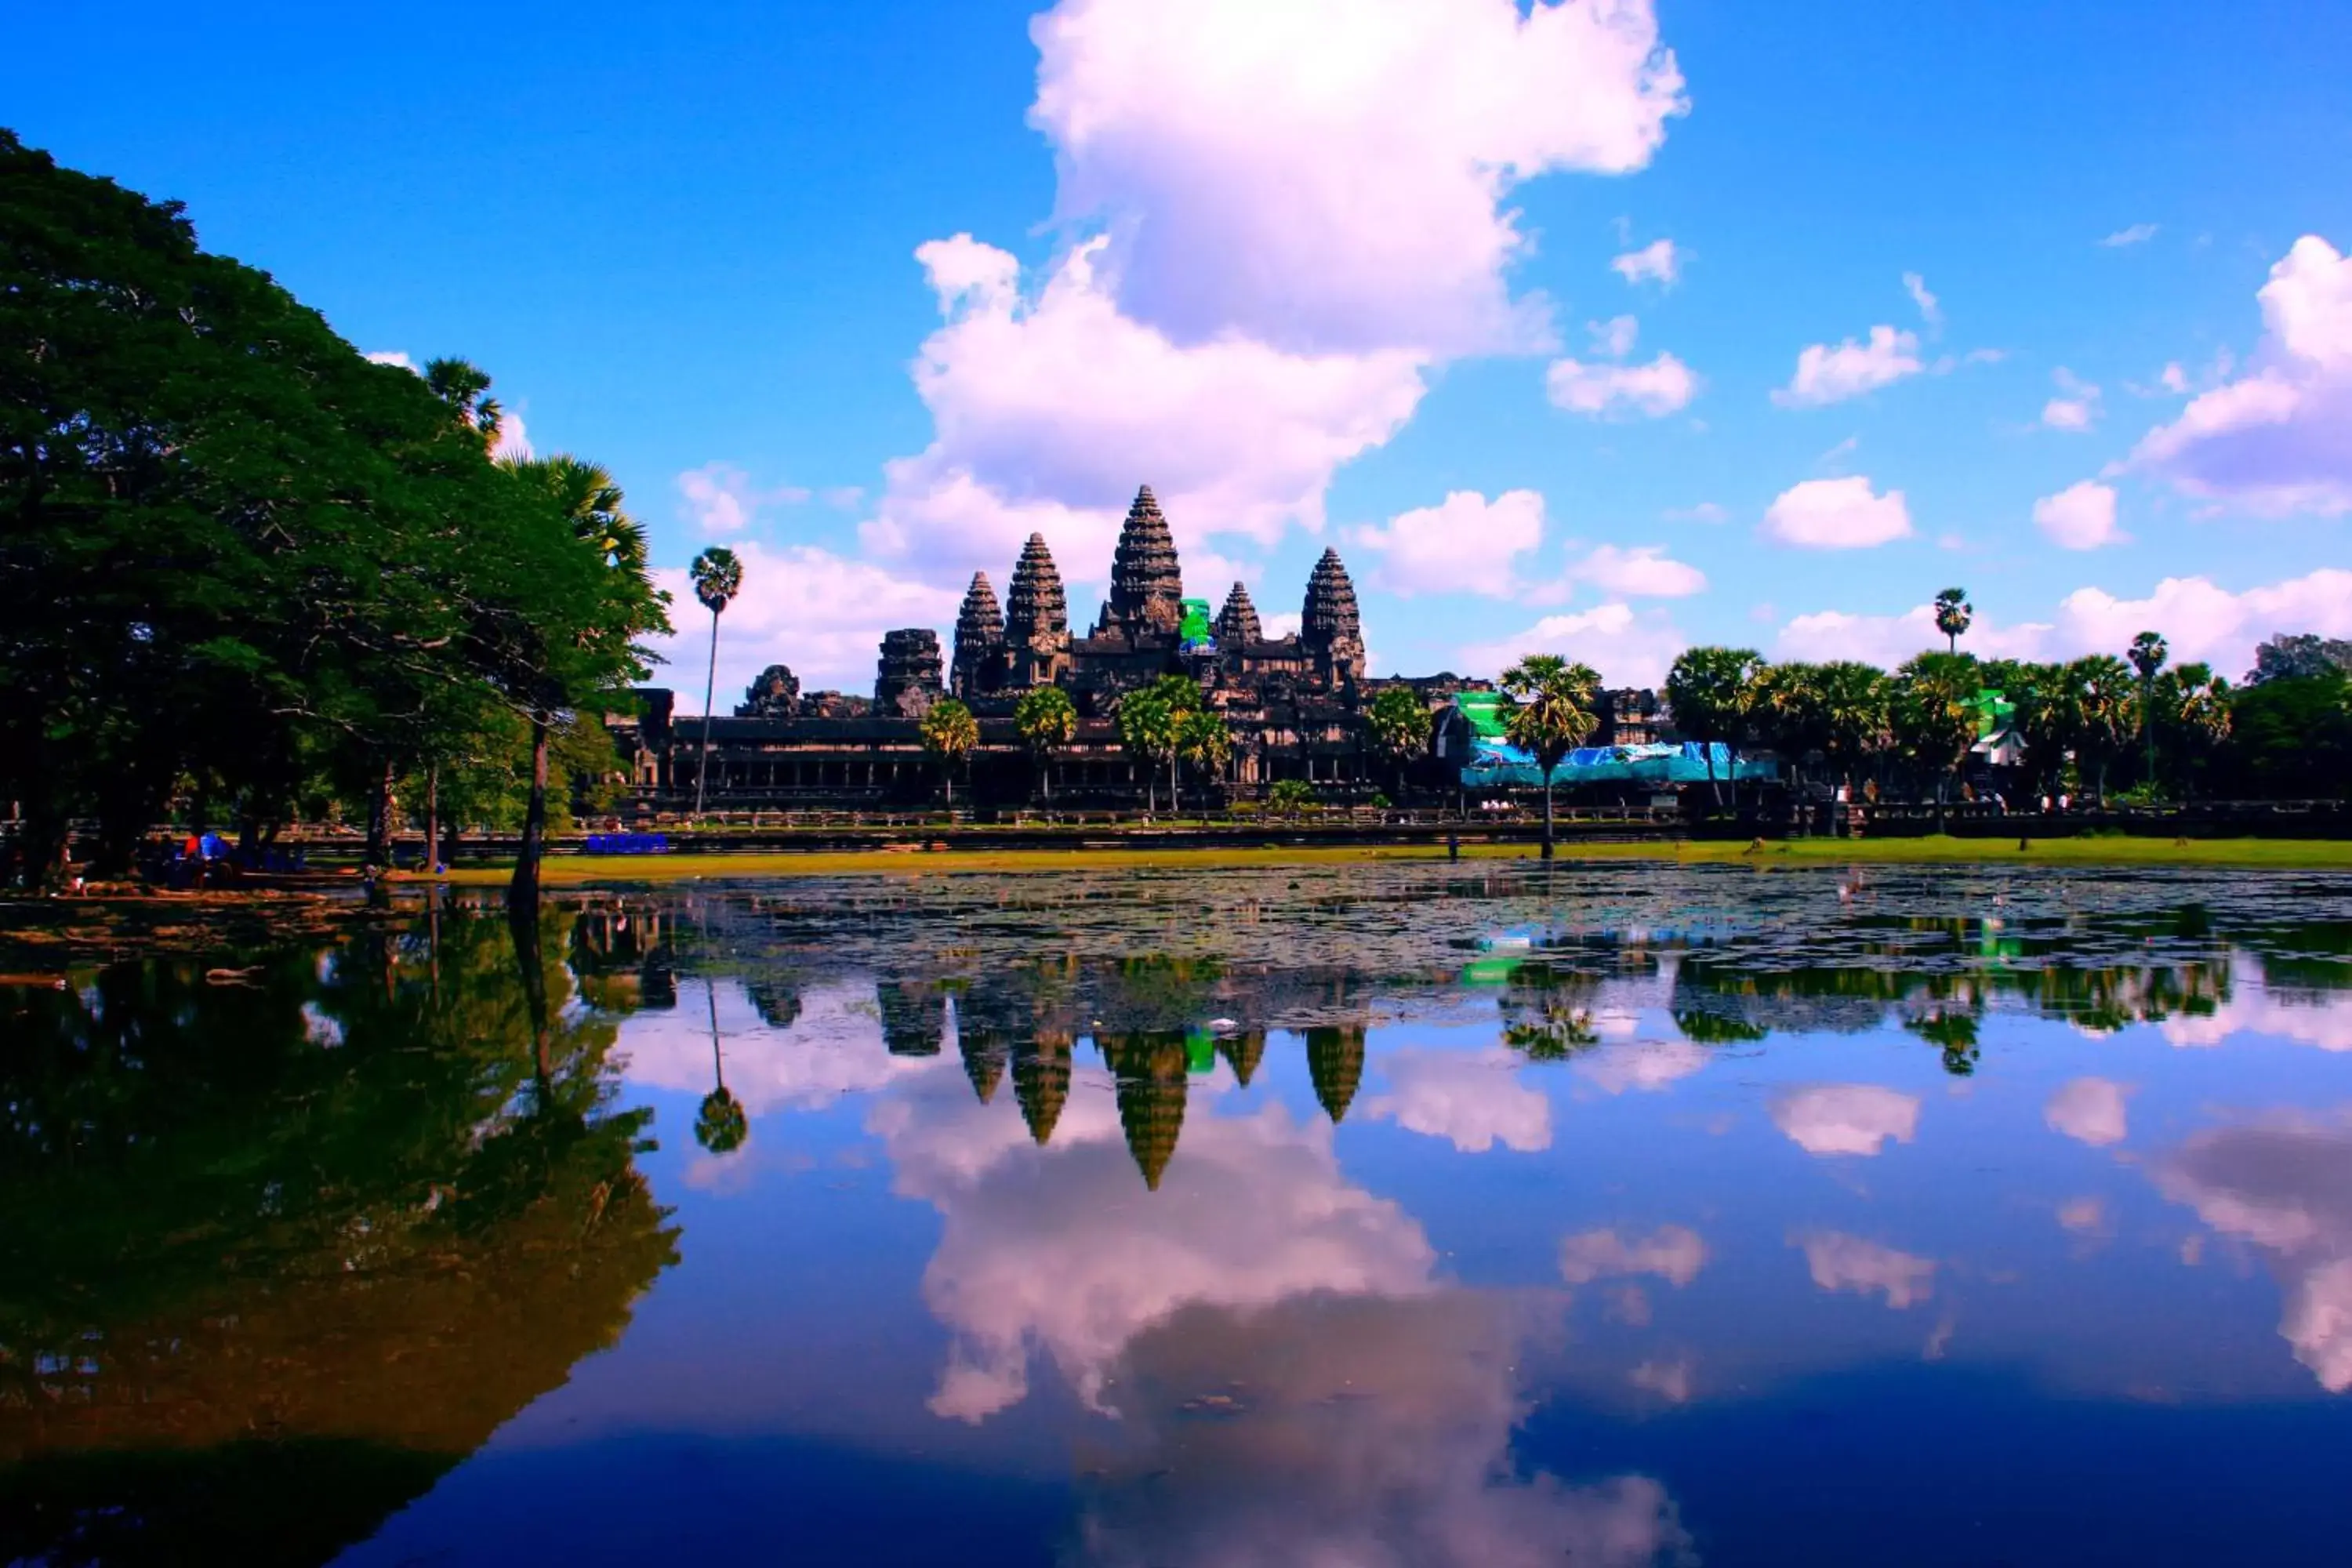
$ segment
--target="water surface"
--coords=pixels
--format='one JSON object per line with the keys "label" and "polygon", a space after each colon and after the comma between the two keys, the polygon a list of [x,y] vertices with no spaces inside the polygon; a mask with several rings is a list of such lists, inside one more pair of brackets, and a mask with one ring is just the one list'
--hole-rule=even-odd
{"label": "water surface", "polygon": [[451,1563],[549,1560],[1135,1564],[2338,1563],[2352,1517],[2352,877],[1629,866],[855,878],[588,895],[554,907],[534,932],[457,904],[320,950],[253,955],[249,973],[128,963],[0,996],[0,1560]]}

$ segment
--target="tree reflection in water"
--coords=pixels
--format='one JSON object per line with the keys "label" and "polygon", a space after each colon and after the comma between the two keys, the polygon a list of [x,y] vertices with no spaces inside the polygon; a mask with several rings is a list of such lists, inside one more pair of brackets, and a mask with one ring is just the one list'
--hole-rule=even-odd
{"label": "tree reflection in water", "polygon": [[675,1258],[677,1235],[635,1168],[648,1113],[615,1111],[611,1050],[625,986],[578,987],[560,959],[572,942],[574,916],[551,910],[531,925],[438,915],[412,935],[367,931],[323,952],[280,956],[225,979],[188,964],[123,964],[98,971],[79,991],[0,991],[8,1050],[0,1071],[0,1560],[315,1563],[369,1532],[588,1354],[614,1343],[636,1299]]}

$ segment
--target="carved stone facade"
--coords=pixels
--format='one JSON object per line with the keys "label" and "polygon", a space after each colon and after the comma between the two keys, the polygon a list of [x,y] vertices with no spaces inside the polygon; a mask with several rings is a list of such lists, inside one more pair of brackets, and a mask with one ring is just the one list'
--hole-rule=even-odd
{"label": "carved stone facade", "polygon": [[929,628],[908,628],[886,632],[879,652],[873,710],[883,716],[919,720],[944,692],[940,651],[937,634]]}

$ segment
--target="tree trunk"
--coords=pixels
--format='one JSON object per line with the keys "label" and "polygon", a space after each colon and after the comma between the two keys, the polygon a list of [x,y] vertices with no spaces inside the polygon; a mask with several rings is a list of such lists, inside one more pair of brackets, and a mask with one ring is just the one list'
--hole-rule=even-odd
{"label": "tree trunk", "polygon": [[715,662],[719,620],[719,611],[712,611],[712,633],[706,674],[706,697],[703,714],[702,738],[698,767],[695,813],[698,817],[703,813],[708,766],[709,756],[713,696],[715,689]]}
{"label": "tree trunk", "polygon": [[1181,808],[1180,782],[1178,773],[1179,759],[1172,752],[1169,761],[1171,782],[1171,816],[1180,816]]}
{"label": "tree trunk", "polygon": [[425,870],[428,878],[435,875],[440,863],[440,826],[437,795],[437,763],[428,764],[426,778],[425,833]]}
{"label": "tree trunk", "polygon": [[372,779],[365,846],[362,859],[363,865],[370,868],[382,868],[391,865],[391,789],[394,773],[393,764],[387,760],[377,775]]}
{"label": "tree trunk", "polygon": [[509,910],[518,919],[533,922],[534,937],[541,893],[541,862],[545,834],[547,789],[549,774],[550,722],[544,715],[534,713],[530,721],[532,742],[531,779],[524,826],[508,896]]}
{"label": "tree trunk", "polygon": [[1549,860],[1555,857],[1555,838],[1552,770],[1546,768],[1543,783],[1543,830],[1541,848],[1541,859]]}
{"label": "tree trunk", "polygon": [[1715,765],[1715,742],[1711,739],[1701,742],[1713,803],[1718,810],[1724,805],[1721,785]]}
{"label": "tree trunk", "polygon": [[1939,772],[1936,780],[1934,830],[1937,836],[1944,834],[1946,827],[1946,797],[1948,776],[1948,772]]}

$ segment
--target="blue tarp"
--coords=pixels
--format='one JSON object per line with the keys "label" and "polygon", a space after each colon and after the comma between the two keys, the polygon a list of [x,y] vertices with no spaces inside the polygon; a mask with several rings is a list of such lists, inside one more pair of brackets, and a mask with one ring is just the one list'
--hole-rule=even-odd
{"label": "blue tarp", "polygon": [[669,852],[669,843],[665,834],[601,833],[587,836],[583,852],[592,855],[616,854],[656,854]]}
{"label": "blue tarp", "polygon": [[[1713,753],[1714,776],[1721,781],[1770,779],[1778,773],[1774,764],[1741,759],[1734,768],[1729,748],[1721,743],[1680,742],[1575,749],[1554,770],[1552,782],[1558,785],[1634,782],[1654,784],[1704,783],[1708,779],[1708,752]],[[1463,772],[1463,784],[1471,788],[1539,787],[1545,783],[1534,756],[1523,749],[1480,736]]]}

